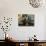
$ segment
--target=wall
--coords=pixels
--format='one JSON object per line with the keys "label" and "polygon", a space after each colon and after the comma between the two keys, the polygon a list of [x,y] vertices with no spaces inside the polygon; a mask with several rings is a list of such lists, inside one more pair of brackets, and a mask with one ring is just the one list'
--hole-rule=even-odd
{"label": "wall", "polygon": [[[40,8],[32,8],[29,3],[29,1],[28,0],[0,0],[0,19],[1,17],[6,16],[6,17],[12,17],[13,19],[12,25],[10,31],[7,32],[10,34],[10,37],[14,37],[14,40],[16,38],[16,40],[26,40],[29,39],[29,37],[32,37],[35,34],[37,35],[37,39],[39,39],[39,40],[44,40],[45,39],[45,35],[46,33],[45,33],[45,21],[44,20],[45,20],[45,15],[46,15],[45,11],[46,12],[46,8],[45,8],[46,6],[44,4],[43,7],[40,7]],[[17,16],[19,14],[25,13],[26,14],[27,13],[27,14],[34,14],[35,15],[35,26],[34,27],[20,27],[18,26],[18,17]],[[0,31],[0,35],[2,35],[2,33],[4,34],[2,31]],[[0,36],[0,39],[4,39],[4,37]],[[45,34],[44,33],[45,33]],[[12,36],[11,36],[12,35]]]}

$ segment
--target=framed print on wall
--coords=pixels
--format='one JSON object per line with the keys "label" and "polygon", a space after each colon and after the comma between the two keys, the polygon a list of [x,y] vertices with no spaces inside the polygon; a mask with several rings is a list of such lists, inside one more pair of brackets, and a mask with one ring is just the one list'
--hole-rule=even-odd
{"label": "framed print on wall", "polygon": [[18,26],[34,26],[34,20],[35,16],[32,14],[18,14]]}

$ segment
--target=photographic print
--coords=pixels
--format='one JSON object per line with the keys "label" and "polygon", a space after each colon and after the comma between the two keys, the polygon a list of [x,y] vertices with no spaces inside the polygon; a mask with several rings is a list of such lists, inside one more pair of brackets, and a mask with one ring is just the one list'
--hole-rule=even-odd
{"label": "photographic print", "polygon": [[18,14],[18,26],[34,26],[34,15],[32,14]]}

